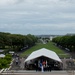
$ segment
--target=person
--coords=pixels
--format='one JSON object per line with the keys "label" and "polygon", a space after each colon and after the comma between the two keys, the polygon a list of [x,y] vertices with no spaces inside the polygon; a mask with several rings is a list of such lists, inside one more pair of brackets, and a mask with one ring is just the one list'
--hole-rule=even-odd
{"label": "person", "polygon": [[42,64],[41,69],[41,71],[44,72],[44,68]]}
{"label": "person", "polygon": [[43,73],[43,66],[41,62],[40,63],[40,68]]}
{"label": "person", "polygon": [[18,65],[18,60],[16,60],[16,65]]}
{"label": "person", "polygon": [[38,61],[35,61],[35,68],[37,72],[38,70]]}
{"label": "person", "polygon": [[40,69],[42,67],[42,63],[40,61]]}
{"label": "person", "polygon": [[49,70],[51,73],[52,68],[51,64],[50,66],[49,64]]}
{"label": "person", "polygon": [[16,56],[15,62],[16,60],[16,65],[18,65],[18,58]]}
{"label": "person", "polygon": [[48,66],[47,61],[46,59],[46,68]]}
{"label": "person", "polygon": [[46,63],[44,60],[43,63],[42,63],[45,68]]}

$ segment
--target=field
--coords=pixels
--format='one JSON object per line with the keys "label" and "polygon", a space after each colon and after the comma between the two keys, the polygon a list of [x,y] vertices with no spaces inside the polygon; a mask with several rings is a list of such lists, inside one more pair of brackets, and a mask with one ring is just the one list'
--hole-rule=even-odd
{"label": "field", "polygon": [[28,55],[34,51],[39,49],[44,48],[51,50],[55,52],[59,55],[60,58],[69,57],[69,55],[59,48],[55,46],[53,42],[49,42],[45,44],[39,43],[27,50],[21,54],[21,57],[27,56]]}

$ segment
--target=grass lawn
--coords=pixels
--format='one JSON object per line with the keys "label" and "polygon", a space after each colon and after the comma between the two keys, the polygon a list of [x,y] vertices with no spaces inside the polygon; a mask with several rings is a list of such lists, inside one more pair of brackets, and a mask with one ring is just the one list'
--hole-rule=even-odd
{"label": "grass lawn", "polygon": [[40,44],[42,43],[37,44],[24,52],[21,54],[21,57],[24,57],[26,54],[26,56],[30,54],[32,52],[39,49],[44,48],[51,50],[55,52],[59,55],[59,57],[63,58],[64,57],[69,57],[69,55],[68,55],[62,50],[55,46],[52,42],[48,42],[47,44]]}

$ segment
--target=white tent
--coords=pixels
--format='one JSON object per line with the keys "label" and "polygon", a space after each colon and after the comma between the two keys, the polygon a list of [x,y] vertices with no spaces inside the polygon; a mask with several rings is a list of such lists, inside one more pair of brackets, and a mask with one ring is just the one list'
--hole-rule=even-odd
{"label": "white tent", "polygon": [[37,50],[31,53],[28,57],[24,62],[26,62],[34,59],[39,57],[44,56],[54,60],[59,62],[63,62],[61,60],[56,53],[52,51],[45,48],[44,48]]}
{"label": "white tent", "polygon": [[0,54],[0,58],[4,58],[6,56],[4,54]]}
{"label": "white tent", "polygon": [[4,50],[0,50],[0,52],[4,52]]}
{"label": "white tent", "polygon": [[9,51],[10,54],[14,54],[14,51]]}

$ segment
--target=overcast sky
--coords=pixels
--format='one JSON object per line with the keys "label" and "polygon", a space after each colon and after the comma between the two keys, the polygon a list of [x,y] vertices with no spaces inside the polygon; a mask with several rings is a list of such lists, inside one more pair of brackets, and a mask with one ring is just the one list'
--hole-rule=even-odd
{"label": "overcast sky", "polygon": [[40,34],[38,35],[43,34],[60,34],[75,33],[75,0],[0,0],[0,32],[8,32],[18,34],[36,34],[34,35]]}

